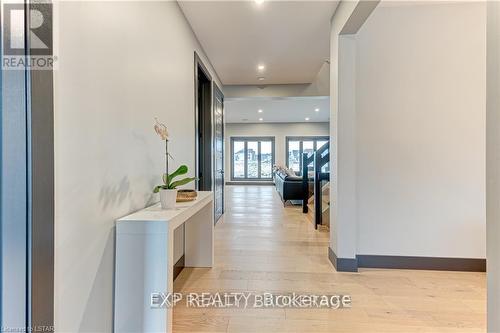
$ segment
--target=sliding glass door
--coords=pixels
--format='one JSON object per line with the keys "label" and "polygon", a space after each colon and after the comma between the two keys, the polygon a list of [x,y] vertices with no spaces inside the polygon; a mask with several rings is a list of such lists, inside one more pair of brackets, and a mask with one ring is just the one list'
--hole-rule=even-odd
{"label": "sliding glass door", "polygon": [[286,138],[286,143],[287,165],[288,167],[297,172],[301,172],[302,163],[302,159],[303,153],[308,153],[309,156],[318,149],[330,141],[328,136],[306,137],[294,137],[290,136]]}
{"label": "sliding glass door", "polygon": [[272,180],[272,169],[275,158],[275,144],[274,137],[231,137],[231,158],[232,162],[231,169],[231,180]]}

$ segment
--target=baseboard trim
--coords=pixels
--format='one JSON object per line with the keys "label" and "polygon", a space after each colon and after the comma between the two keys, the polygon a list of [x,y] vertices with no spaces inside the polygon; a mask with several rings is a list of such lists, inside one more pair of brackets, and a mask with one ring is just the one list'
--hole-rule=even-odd
{"label": "baseboard trim", "polygon": [[338,258],[334,251],[329,246],[328,251],[328,258],[338,272],[357,272],[359,268],[403,269],[424,270],[458,271],[471,272],[486,272],[486,259],[464,258],[430,257],[400,256],[368,255],[357,255],[355,259],[349,258]]}
{"label": "baseboard trim", "polygon": [[357,255],[358,266],[365,268],[376,268],[399,269],[430,270],[455,271],[486,272],[486,259],[460,258],[432,257],[395,256],[371,255]]}
{"label": "baseboard trim", "polygon": [[271,181],[227,181],[226,180],[225,185],[245,185],[264,186],[274,186],[274,183]]}
{"label": "baseboard trim", "polygon": [[175,264],[173,268],[173,275],[174,281],[177,277],[181,272],[185,266],[185,255],[182,255],[182,256]]}
{"label": "baseboard trim", "polygon": [[357,259],[349,258],[338,258],[334,251],[329,247],[328,250],[328,257],[330,261],[338,272],[357,272],[358,270],[358,264]]}

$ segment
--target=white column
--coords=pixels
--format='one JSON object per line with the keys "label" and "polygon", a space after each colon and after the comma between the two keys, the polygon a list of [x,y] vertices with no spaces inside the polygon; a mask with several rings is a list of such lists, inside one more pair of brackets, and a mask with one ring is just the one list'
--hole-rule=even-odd
{"label": "white column", "polygon": [[500,280],[500,3],[495,1],[489,1],[487,9],[488,13],[487,32],[487,142],[487,161],[486,165],[487,173],[487,249],[488,293],[488,332],[500,332]]}
{"label": "white column", "polygon": [[356,127],[355,104],[356,42],[354,36],[378,4],[378,1],[341,1],[331,21],[330,47],[330,157],[331,177],[330,196],[331,200],[330,215],[330,247],[337,257],[343,259],[347,270],[357,266],[355,262],[357,247],[356,158]]}
{"label": "white column", "polygon": [[342,258],[355,259],[357,252],[357,209],[356,178],[357,174],[356,167],[357,144],[356,139],[356,109],[355,105],[356,73],[356,42],[355,35],[341,35],[339,38],[339,65],[338,76],[339,82],[338,93],[338,103],[339,107],[338,111],[337,120],[339,125],[337,129],[337,156],[338,160],[337,167],[338,176],[337,183],[338,188],[337,205],[337,231],[342,236],[337,238],[337,257]]}
{"label": "white column", "polygon": [[[351,127],[356,125],[351,122],[354,109],[349,97],[349,84],[355,82],[348,79],[354,70],[355,63],[353,58],[349,61],[348,52],[342,47],[347,46],[347,51],[355,51],[355,40],[346,40],[340,35],[342,30],[355,10],[357,1],[347,2],[342,1],[339,5],[332,20],[330,47],[330,108],[330,165],[331,171],[330,180],[331,184],[330,189],[331,204],[330,209],[330,247],[338,258],[346,258],[351,259],[355,258],[356,241],[355,218],[352,214],[356,204],[350,190],[352,179],[356,172],[352,168],[352,157],[355,152],[355,145],[353,133],[350,133]],[[350,124],[347,128],[343,128],[345,120]]]}

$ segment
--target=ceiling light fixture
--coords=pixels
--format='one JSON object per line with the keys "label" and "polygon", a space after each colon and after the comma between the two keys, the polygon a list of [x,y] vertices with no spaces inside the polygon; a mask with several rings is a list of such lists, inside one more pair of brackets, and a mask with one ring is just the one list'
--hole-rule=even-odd
{"label": "ceiling light fixture", "polygon": [[307,117],[306,116],[305,121],[309,121],[311,119]]}
{"label": "ceiling light fixture", "polygon": [[259,65],[258,65],[257,69],[260,71],[264,71],[265,69],[265,65],[261,64]]}
{"label": "ceiling light fixture", "polygon": [[320,110],[321,109],[317,108],[316,107],[315,112],[319,112]]}
{"label": "ceiling light fixture", "polygon": [[259,121],[263,121],[263,118],[259,118]]}
{"label": "ceiling light fixture", "polygon": [[259,5],[263,4],[265,0],[254,0],[257,5]]}
{"label": "ceiling light fixture", "polygon": [[264,81],[266,79],[263,77],[258,77],[259,82],[260,81]]}
{"label": "ceiling light fixture", "polygon": [[260,109],[259,108],[258,113],[262,113],[263,111],[264,110]]}

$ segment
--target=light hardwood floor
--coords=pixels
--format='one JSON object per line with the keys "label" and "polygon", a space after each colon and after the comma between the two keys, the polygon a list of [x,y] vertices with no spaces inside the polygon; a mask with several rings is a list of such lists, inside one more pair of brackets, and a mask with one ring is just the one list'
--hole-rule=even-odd
{"label": "light hardwood floor", "polygon": [[241,291],[285,293],[348,294],[352,296],[352,308],[339,310],[323,309],[212,309],[188,308],[182,303],[174,308],[174,332],[396,332],[400,333],[411,332],[486,332],[486,274],[480,273],[364,269],[357,273],[337,273],[327,258],[328,231],[316,231],[309,220],[301,213],[300,207],[288,206],[284,208],[274,188],[270,186],[226,186],[226,213],[215,229],[215,266],[211,269],[185,269],[174,283],[174,290],[182,292],[222,292]]}

